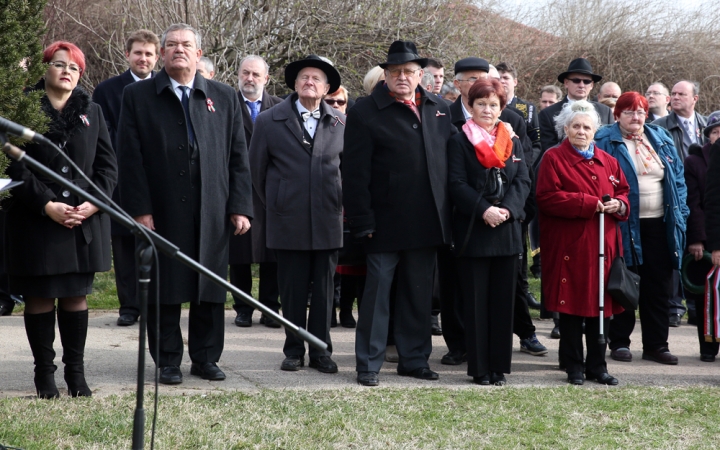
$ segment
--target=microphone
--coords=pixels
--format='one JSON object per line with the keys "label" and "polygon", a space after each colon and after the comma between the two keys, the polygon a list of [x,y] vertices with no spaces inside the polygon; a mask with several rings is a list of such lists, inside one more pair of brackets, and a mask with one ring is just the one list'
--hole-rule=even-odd
{"label": "microphone", "polygon": [[32,141],[41,144],[48,144],[50,141],[42,135],[2,117],[0,117],[0,132],[6,132],[15,136],[17,136],[25,140]]}

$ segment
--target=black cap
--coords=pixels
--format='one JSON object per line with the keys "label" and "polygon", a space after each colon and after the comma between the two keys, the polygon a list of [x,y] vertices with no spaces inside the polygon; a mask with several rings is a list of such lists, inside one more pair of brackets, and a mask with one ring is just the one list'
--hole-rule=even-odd
{"label": "black cap", "polygon": [[417,62],[422,68],[426,67],[428,60],[427,58],[423,58],[418,55],[416,47],[414,43],[409,41],[399,41],[399,40],[392,43],[389,48],[386,62],[378,64],[380,67],[384,69],[389,65],[399,65],[411,62]]}
{"label": "black cap", "polygon": [[294,91],[295,87],[295,82],[298,74],[303,68],[310,67],[318,68],[324,72],[328,79],[329,89],[328,93],[332,93],[338,90],[341,84],[341,78],[339,72],[334,68],[332,64],[322,60],[319,56],[310,54],[306,58],[292,62],[286,66],[285,73],[285,81],[287,86]]}
{"label": "black cap", "polygon": [[570,74],[573,73],[585,74],[590,76],[594,82],[599,82],[602,78],[602,76],[593,73],[592,68],[588,60],[581,58],[577,58],[572,61],[569,65],[567,71],[560,74],[557,78],[559,82],[563,83],[565,78]]}
{"label": "black cap", "polygon": [[455,75],[462,72],[467,71],[480,71],[489,72],[489,63],[485,59],[474,57],[469,57],[460,60],[455,63],[454,70]]}

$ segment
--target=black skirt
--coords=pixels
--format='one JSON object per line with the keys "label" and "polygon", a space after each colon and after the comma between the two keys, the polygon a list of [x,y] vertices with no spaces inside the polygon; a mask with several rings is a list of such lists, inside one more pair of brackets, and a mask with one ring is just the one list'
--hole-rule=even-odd
{"label": "black skirt", "polygon": [[55,275],[33,276],[9,276],[9,287],[12,294],[22,295],[26,297],[57,298],[74,297],[85,296],[92,293],[92,289],[95,273],[72,273]]}

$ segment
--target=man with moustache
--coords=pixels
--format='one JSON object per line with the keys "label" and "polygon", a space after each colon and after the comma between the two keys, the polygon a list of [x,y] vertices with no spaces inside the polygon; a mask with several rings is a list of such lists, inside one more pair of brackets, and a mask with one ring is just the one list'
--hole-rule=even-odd
{"label": "man with moustache", "polygon": [[[139,30],[132,33],[126,41],[125,56],[129,64],[129,69],[123,73],[100,83],[93,92],[93,101],[101,106],[113,146],[117,149],[116,145],[117,133],[123,91],[126,86],[137,81],[151,78],[159,56],[160,41],[154,33],[148,30]],[[117,326],[128,326],[133,324],[137,321],[139,314],[139,302],[136,291],[135,237],[126,229],[113,221],[111,225],[111,243],[118,299],[120,303],[119,316],[117,320]],[[121,203],[118,186],[113,193],[113,199],[117,204]]]}
{"label": "man with moustache", "polygon": [[[200,34],[188,24],[174,24],[167,29],[160,40],[164,68],[149,81],[126,86],[118,131],[117,149],[120,173],[121,204],[136,221],[174,243],[184,253],[224,279],[227,275],[229,238],[231,233],[242,234],[249,230],[252,213],[252,190],[242,118],[242,108],[234,89],[203,77],[196,72],[197,61],[202,54]],[[182,382],[181,364],[183,351],[183,340],[180,328],[181,304],[190,301],[188,344],[189,355],[192,362],[190,373],[208,380],[223,380],[226,376],[217,365],[223,350],[225,290],[176,261],[161,254],[158,259],[161,280],[152,279],[147,321],[150,354],[160,367],[160,383],[177,384]],[[157,317],[155,302],[160,302],[159,330],[156,324]],[[160,297],[156,299],[154,284],[159,282]]]}
{"label": "man with moustache", "polygon": [[[274,251],[267,248],[265,230],[265,208],[255,190],[253,188],[253,202],[254,216],[252,229],[242,235],[238,235],[230,237],[230,247],[229,270],[231,283],[249,294],[252,288],[251,263],[259,263],[259,281],[258,300],[276,312],[280,309],[276,259]],[[271,95],[263,90],[269,79],[269,67],[262,57],[250,54],[242,60],[238,72],[238,98],[242,106],[243,120],[246,142],[250,144],[255,122],[259,114],[282,102],[280,98]],[[254,308],[239,298],[235,298],[233,307],[236,312],[235,325],[241,327],[251,327]],[[279,328],[280,324],[263,314],[259,322],[270,328]]]}
{"label": "man with moustache", "polygon": [[[332,65],[314,54],[288,64],[285,70],[285,84],[295,91],[282,102],[256,118],[250,149],[250,160],[255,191],[266,211],[265,219],[267,247],[274,250],[277,258],[278,280],[283,317],[327,344],[327,350],[309,347],[309,366],[323,373],[335,373],[339,370],[331,357],[330,327],[334,288],[333,281],[343,237],[340,165],[346,116],[322,101],[324,96],[340,87],[340,75]],[[280,370],[297,371],[304,366],[306,350],[302,339],[287,330]],[[311,294],[309,313],[307,305],[309,290]]]}

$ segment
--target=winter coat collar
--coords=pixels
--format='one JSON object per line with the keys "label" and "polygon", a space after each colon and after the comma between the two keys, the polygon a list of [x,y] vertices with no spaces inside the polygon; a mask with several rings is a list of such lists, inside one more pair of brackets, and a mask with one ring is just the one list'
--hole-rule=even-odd
{"label": "winter coat collar", "polygon": [[[60,111],[54,108],[46,94],[41,97],[41,107],[44,112],[49,118],[48,131],[43,135],[53,142],[63,145],[79,130],[88,126],[87,117],[91,103],[91,99],[89,95],[81,86],[77,86],[73,91],[64,108]],[[31,90],[45,90],[45,80],[41,79]]]}
{"label": "winter coat collar", "polygon": [[[152,78],[156,84],[156,94],[160,94],[164,89],[168,89],[172,92],[173,91],[171,82],[169,76],[165,70],[163,67],[157,75]],[[193,90],[202,92],[204,98],[207,96],[208,81],[203,77],[196,73],[193,86]]]}

